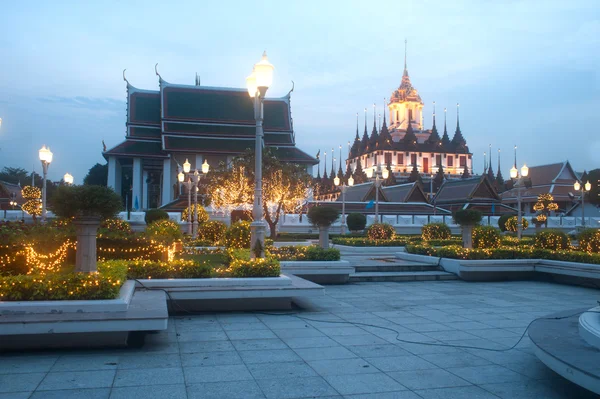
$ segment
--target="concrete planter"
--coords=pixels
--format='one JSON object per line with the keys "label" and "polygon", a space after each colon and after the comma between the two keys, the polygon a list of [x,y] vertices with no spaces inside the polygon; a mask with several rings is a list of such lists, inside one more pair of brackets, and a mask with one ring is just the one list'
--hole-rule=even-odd
{"label": "concrete planter", "polygon": [[320,247],[325,249],[329,248],[329,227],[319,227],[319,245]]}
{"label": "concrete planter", "polygon": [[350,274],[355,273],[355,268],[347,261],[339,260],[341,261],[280,261],[281,270],[283,273],[295,275],[318,284],[343,284],[348,282]]}
{"label": "concrete planter", "polygon": [[76,271],[89,273],[97,271],[96,260],[97,256],[96,247],[96,243],[97,231],[100,225],[100,217],[83,217],[81,218],[76,218],[73,222],[76,228],[77,237],[76,254]]}

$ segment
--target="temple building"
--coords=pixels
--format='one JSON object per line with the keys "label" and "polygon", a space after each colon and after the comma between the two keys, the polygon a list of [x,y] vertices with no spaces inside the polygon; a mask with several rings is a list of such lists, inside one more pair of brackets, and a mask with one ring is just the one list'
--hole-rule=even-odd
{"label": "temple building", "polygon": [[367,125],[367,112],[365,108],[365,123],[362,139],[359,134],[358,117],[355,137],[350,149],[347,163],[354,172],[357,168],[364,170],[370,179],[378,169],[389,168],[399,181],[405,181],[411,173],[418,172],[422,177],[434,176],[440,167],[447,178],[467,177],[473,174],[472,157],[460,127],[457,103],[456,129],[451,139],[446,126],[446,110],[444,110],[444,123],[442,135],[438,131],[434,109],[431,129],[425,129],[423,121],[423,102],[416,88],[412,85],[407,68],[405,54],[405,64],[400,86],[394,90],[387,105],[387,112],[383,116],[383,123],[378,130],[375,110],[373,117],[373,127],[369,136]]}
{"label": "temple building", "polygon": [[[255,147],[255,123],[253,102],[246,89],[201,86],[197,76],[195,85],[183,85],[167,83],[157,72],[160,90],[142,90],[133,86],[123,77],[127,84],[127,111],[125,140],[112,148],[104,149],[103,156],[108,160],[108,185],[127,199],[127,207],[139,210],[162,207],[175,203],[182,192],[176,176],[187,158],[192,168],[200,170],[205,160],[213,169],[221,163],[228,164],[233,157]],[[312,174],[312,167],[319,161],[296,147],[291,112],[290,93],[280,98],[268,98],[264,100],[264,146],[272,149],[279,158],[285,161],[306,165],[307,171]],[[188,202],[182,201],[176,206],[182,208]]]}

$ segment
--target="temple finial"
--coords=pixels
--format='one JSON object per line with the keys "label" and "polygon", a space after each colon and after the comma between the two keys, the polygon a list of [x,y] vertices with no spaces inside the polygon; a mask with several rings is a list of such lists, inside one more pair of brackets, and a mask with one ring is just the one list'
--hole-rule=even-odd
{"label": "temple finial", "polygon": [[500,154],[501,150],[499,148],[498,150],[498,169],[499,173],[501,169],[500,160]]}
{"label": "temple finial", "polygon": [[365,118],[365,122],[364,133],[367,134],[367,108],[365,108],[364,111]]}
{"label": "temple finial", "polygon": [[376,105],[374,102],[373,105],[374,119],[374,123],[373,127],[374,131],[377,131],[376,120],[377,119],[376,112]]}
{"label": "temple finial", "polygon": [[433,127],[431,128],[435,128],[436,126],[436,120],[435,116],[436,118],[435,106],[436,102],[434,100],[433,103]]}
{"label": "temple finial", "polygon": [[483,162],[484,166],[482,175],[485,175],[487,172],[487,168],[486,170],[487,166],[486,153],[485,151],[483,154]]}
{"label": "temple finial", "polygon": [[385,108],[387,103],[386,100],[386,98],[384,98],[383,106],[384,106],[383,116],[384,124],[386,124],[386,112]]}
{"label": "temple finial", "polygon": [[359,115],[357,111],[356,116],[356,140],[359,140]]}
{"label": "temple finial", "polygon": [[404,69],[406,73],[407,70],[407,40],[405,37],[405,56]]}
{"label": "temple finial", "polygon": [[489,144],[489,156],[490,154],[489,161],[488,170],[491,170],[492,168],[492,146],[493,145]]}
{"label": "temple finial", "polygon": [[124,69],[122,75],[123,75],[123,79],[129,86],[129,83],[125,75],[126,69]]}
{"label": "temple finial", "polygon": [[457,108],[457,131],[460,131],[459,120],[459,104],[458,102],[456,106]]}
{"label": "temple finial", "polygon": [[514,167],[516,170],[517,166],[517,145],[515,145],[514,148]]}

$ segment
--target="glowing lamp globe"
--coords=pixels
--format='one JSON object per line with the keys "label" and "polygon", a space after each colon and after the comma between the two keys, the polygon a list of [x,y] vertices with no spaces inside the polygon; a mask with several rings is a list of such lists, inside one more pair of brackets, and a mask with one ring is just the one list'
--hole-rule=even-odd
{"label": "glowing lamp globe", "polygon": [[585,189],[586,191],[590,191],[591,189],[591,183],[588,181],[585,185]]}
{"label": "glowing lamp globe", "polygon": [[67,184],[73,184],[74,179],[72,175],[68,173],[66,173],[63,178],[64,182]]}
{"label": "glowing lamp globe", "polygon": [[203,174],[207,174],[209,171],[209,164],[208,164],[206,159],[205,158],[203,165],[202,163],[201,169]]}
{"label": "glowing lamp globe", "polygon": [[39,159],[43,162],[47,163],[51,163],[53,158],[53,154],[48,147],[47,149],[45,145],[39,150]]}
{"label": "glowing lamp globe", "polygon": [[256,81],[256,86],[260,88],[268,88],[272,85],[273,77],[274,66],[268,61],[266,51],[263,54],[261,61],[255,64],[254,68],[254,72]]}
{"label": "glowing lamp globe", "polygon": [[579,182],[577,180],[574,184],[574,188],[577,192],[578,191],[581,189],[581,186]]}
{"label": "glowing lamp globe", "polygon": [[518,174],[518,171],[516,167],[514,165],[510,170],[510,177],[513,179],[517,178]]}
{"label": "glowing lamp globe", "polygon": [[351,175],[348,179],[348,186],[353,186],[354,184],[354,180],[352,176]]}
{"label": "glowing lamp globe", "polygon": [[529,168],[528,168],[525,163],[521,169],[521,176],[523,177],[527,177],[528,175]]}
{"label": "glowing lamp globe", "polygon": [[372,178],[373,174],[373,170],[371,169],[367,169],[366,172],[366,174],[368,178]]}
{"label": "glowing lamp globe", "polygon": [[179,171],[178,177],[178,181],[181,183],[183,183],[185,178],[185,174],[181,171],[180,173]]}
{"label": "glowing lamp globe", "polygon": [[339,186],[340,182],[340,180],[338,176],[337,175],[334,179],[334,184],[335,186]]}
{"label": "glowing lamp globe", "polygon": [[183,172],[185,173],[189,173],[191,169],[191,165],[186,157],[186,160],[184,164],[183,165]]}
{"label": "glowing lamp globe", "polygon": [[253,69],[253,71],[250,76],[249,75],[246,79],[246,84],[248,92],[251,98],[254,98],[256,94],[257,90],[255,71]]}
{"label": "glowing lamp globe", "polygon": [[387,169],[383,169],[382,174],[383,179],[388,179],[389,175],[389,170]]}

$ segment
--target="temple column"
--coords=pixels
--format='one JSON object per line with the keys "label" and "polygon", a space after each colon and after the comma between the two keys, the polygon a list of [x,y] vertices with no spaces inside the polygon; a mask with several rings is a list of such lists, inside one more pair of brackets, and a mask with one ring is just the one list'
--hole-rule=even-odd
{"label": "temple column", "polygon": [[195,169],[197,169],[201,174],[201,166],[203,162],[203,158],[202,155],[198,154],[196,154],[195,159]]}
{"label": "temple column", "polygon": [[171,186],[172,186],[171,180],[172,176],[171,167],[171,159],[169,158],[163,160],[163,164],[162,193],[161,197],[162,199],[162,206],[164,206],[173,200],[171,196],[173,190]]}
{"label": "temple column", "polygon": [[147,184],[148,178],[148,172],[143,170],[142,175],[142,200],[140,203],[140,207],[143,209],[147,209],[149,208],[148,193],[148,182]]}
{"label": "temple column", "polygon": [[143,180],[142,171],[142,158],[133,158],[132,179],[132,209],[138,211],[143,207],[142,199],[142,178]]}
{"label": "temple column", "polygon": [[108,173],[107,186],[113,189],[117,194],[121,195],[121,178],[122,174],[121,171],[121,166],[116,157],[112,156],[108,160]]}

